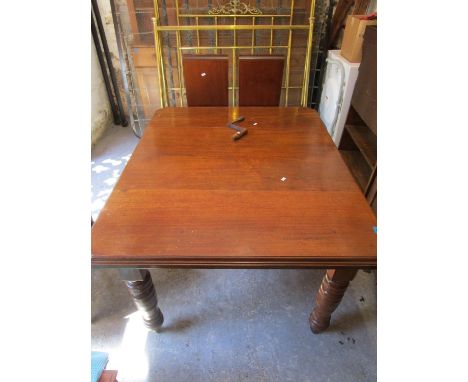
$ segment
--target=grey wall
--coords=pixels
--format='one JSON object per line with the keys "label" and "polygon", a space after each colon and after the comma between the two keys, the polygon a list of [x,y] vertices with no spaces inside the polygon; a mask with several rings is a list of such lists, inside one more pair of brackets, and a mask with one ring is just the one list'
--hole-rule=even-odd
{"label": "grey wall", "polygon": [[94,41],[91,41],[91,119],[91,139],[92,147],[99,140],[105,131],[112,123],[112,114],[101,70],[99,63],[95,45],[94,46]]}

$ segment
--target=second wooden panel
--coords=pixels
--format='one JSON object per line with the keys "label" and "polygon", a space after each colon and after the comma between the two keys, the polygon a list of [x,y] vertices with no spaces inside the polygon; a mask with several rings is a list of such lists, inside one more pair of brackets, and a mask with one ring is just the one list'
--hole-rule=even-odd
{"label": "second wooden panel", "polygon": [[280,101],[284,63],[284,56],[239,56],[239,106],[278,106]]}

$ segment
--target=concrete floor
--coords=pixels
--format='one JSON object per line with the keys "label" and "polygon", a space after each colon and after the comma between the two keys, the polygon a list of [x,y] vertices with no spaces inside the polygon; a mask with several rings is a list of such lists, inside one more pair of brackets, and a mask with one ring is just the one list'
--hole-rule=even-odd
{"label": "concrete floor", "polygon": [[[92,349],[110,352],[109,369],[119,369],[119,382],[158,381],[312,381],[317,382],[376,381],[376,281],[374,273],[359,272],[333,316],[330,328],[322,334],[313,335],[308,326],[308,317],[314,305],[315,294],[324,274],[323,270],[210,270],[188,269],[153,269],[151,272],[165,320],[162,332],[157,333],[146,330],[116,269],[92,270]],[[112,127],[92,152],[92,215],[96,218],[138,141],[129,128]]]}

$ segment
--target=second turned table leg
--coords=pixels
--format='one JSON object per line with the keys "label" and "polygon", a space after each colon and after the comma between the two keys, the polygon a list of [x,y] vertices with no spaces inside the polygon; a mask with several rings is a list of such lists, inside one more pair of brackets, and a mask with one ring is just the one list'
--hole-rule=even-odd
{"label": "second turned table leg", "polygon": [[159,331],[163,323],[164,319],[163,315],[159,307],[156,293],[149,270],[131,269],[123,269],[121,272],[121,277],[125,282],[136,306],[142,315],[143,320],[146,327],[152,330]]}
{"label": "second turned table leg", "polygon": [[342,299],[350,281],[354,278],[357,272],[357,269],[328,269],[323,279],[319,290],[316,297],[316,305],[310,316],[309,321],[312,332],[316,334],[321,332],[328,328],[330,323],[331,315],[338,306]]}

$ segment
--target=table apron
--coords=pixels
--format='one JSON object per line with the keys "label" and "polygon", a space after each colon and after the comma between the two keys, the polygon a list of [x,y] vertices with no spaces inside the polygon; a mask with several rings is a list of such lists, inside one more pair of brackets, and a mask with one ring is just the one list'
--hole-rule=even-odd
{"label": "table apron", "polygon": [[196,261],[180,260],[163,261],[145,260],[122,260],[102,259],[92,262],[92,268],[140,268],[144,269],[151,268],[183,268],[206,269],[274,269],[278,268],[283,269],[295,269],[299,268],[320,269],[338,269],[342,268],[359,269],[374,269],[378,267],[375,259],[359,259],[359,261],[353,261],[345,262],[341,260],[333,261],[329,259],[326,261],[308,260],[296,261],[270,261],[242,260],[229,261],[225,260],[221,261],[211,260],[213,261],[201,260]]}

